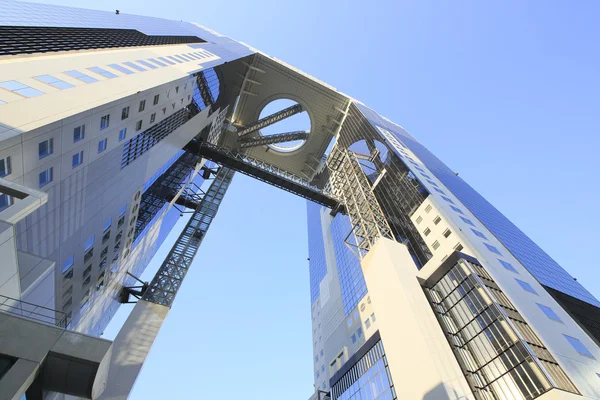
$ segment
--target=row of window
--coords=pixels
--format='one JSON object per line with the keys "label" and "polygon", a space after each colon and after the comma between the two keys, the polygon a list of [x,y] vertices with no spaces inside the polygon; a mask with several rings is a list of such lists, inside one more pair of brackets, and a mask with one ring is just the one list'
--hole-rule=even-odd
{"label": "row of window", "polygon": [[[483,240],[487,240],[487,237],[480,231],[475,228],[475,224],[469,219],[464,216],[464,212],[459,208],[455,204],[446,194],[443,190],[439,189],[438,185],[424,172],[420,165],[414,162],[403,149],[397,148],[403,155],[408,158],[412,165],[426,178],[427,182],[433,186],[435,191],[439,193],[440,195],[459,216],[464,223],[470,226],[471,231],[478,237]],[[583,344],[579,339],[563,334],[566,339],[579,354],[589,357],[594,358],[592,354]],[[550,307],[536,303],[539,308],[548,318],[562,323],[559,317]],[[515,278],[520,287],[527,292],[537,295],[535,289],[528,283],[519,279]],[[498,259],[499,263],[506,269],[514,273],[518,273],[515,267],[505,260]],[[486,242],[482,242],[489,251],[502,257],[502,253],[494,246]],[[425,210],[428,213],[433,208],[429,204]],[[418,225],[423,219],[419,216],[416,221]],[[436,240],[433,246],[435,248],[440,247]]]}
{"label": "row of window", "polygon": [[[152,58],[145,60],[136,60],[137,64],[133,62],[123,62],[123,65],[117,64],[109,64],[108,67],[127,75],[133,74],[137,72],[143,72],[147,70],[144,66],[150,69],[155,69],[159,67],[165,67],[179,63],[195,61],[214,56],[213,54],[204,50],[171,56]],[[30,98],[45,94],[45,92],[31,87],[16,81],[5,81],[0,83],[0,87],[23,97]],[[76,87],[51,75],[40,75],[33,78],[37,80],[60,90]],[[64,71],[65,74],[82,82],[87,83],[91,83],[98,82],[98,79],[76,70]],[[95,66],[87,69],[108,79],[120,77],[106,69]],[[4,101],[0,101],[0,104],[4,104]],[[130,67],[130,69],[123,66],[124,65]]]}

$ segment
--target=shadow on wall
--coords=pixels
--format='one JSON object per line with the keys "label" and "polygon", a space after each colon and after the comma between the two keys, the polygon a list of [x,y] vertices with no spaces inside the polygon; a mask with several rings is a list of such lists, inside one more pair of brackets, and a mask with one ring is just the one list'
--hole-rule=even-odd
{"label": "shadow on wall", "polygon": [[[445,385],[440,383],[433,388],[429,391],[423,396],[423,400],[458,400],[459,397],[455,390],[447,387]],[[451,389],[452,394],[447,393]],[[463,399],[466,397],[462,397]]]}

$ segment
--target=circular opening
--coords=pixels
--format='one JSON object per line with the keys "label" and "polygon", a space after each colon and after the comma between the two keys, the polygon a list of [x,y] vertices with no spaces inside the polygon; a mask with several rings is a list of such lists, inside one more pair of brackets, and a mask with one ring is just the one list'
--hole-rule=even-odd
{"label": "circular opening", "polygon": [[[283,133],[303,131],[309,133],[311,126],[309,115],[306,111],[290,116],[260,130],[261,136],[266,137]],[[259,120],[299,103],[289,99],[277,99],[267,104],[262,110],[259,116]],[[268,145],[271,149],[281,152],[290,152],[299,149],[306,141],[306,139],[294,140]]]}

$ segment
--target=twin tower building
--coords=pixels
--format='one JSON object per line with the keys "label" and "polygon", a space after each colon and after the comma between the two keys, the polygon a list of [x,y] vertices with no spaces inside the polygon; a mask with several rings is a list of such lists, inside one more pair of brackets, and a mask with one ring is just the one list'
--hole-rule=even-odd
{"label": "twin tower building", "polygon": [[[287,64],[197,24],[123,14],[5,0],[0,2],[0,399],[124,399],[128,395],[147,354],[235,173],[244,173],[307,199],[310,293],[315,400],[436,399],[600,399],[600,302],[510,221],[405,130],[353,98]],[[136,280],[183,213],[192,216],[151,283]],[[114,343],[99,337],[121,303],[138,302]],[[283,120],[302,117],[310,124],[305,129],[277,130]]]}

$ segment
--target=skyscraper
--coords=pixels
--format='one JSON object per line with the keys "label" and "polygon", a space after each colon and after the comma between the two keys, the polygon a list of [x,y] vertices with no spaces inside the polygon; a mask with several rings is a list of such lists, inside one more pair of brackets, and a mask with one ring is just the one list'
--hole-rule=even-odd
{"label": "skyscraper", "polygon": [[[0,387],[12,398],[62,398],[66,395],[104,399],[126,398],[234,175],[237,171],[308,199],[310,275],[316,398],[471,398],[600,397],[597,381],[600,303],[499,212],[400,127],[327,84],[243,44],[192,23],[7,0],[0,0],[0,213],[2,273],[0,277],[0,328],[7,340],[0,343]],[[137,279],[182,214],[192,216],[151,282]],[[121,303],[136,302],[136,307],[113,343],[98,338]],[[267,134],[265,128],[303,114],[310,122],[309,129]],[[265,114],[269,105],[286,98],[286,105]]]}

